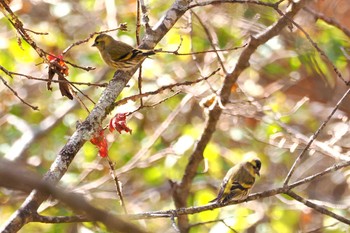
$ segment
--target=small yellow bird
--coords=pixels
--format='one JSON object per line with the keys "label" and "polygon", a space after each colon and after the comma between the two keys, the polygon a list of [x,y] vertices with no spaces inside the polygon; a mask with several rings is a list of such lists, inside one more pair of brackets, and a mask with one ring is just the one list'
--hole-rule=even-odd
{"label": "small yellow bird", "polygon": [[110,36],[105,34],[101,34],[96,37],[93,45],[91,46],[97,47],[103,59],[110,67],[118,69],[122,69],[126,70],[132,68],[138,64],[139,62],[147,57],[156,53],[156,51],[152,50],[145,50],[137,49],[123,42],[115,40]]}
{"label": "small yellow bird", "polygon": [[249,193],[255,182],[255,175],[261,176],[260,175],[261,162],[258,158],[254,158],[247,161],[238,164],[231,168],[227,173],[223,180],[218,194],[216,198],[209,202],[225,203],[229,201],[236,200],[241,200],[248,196]]}

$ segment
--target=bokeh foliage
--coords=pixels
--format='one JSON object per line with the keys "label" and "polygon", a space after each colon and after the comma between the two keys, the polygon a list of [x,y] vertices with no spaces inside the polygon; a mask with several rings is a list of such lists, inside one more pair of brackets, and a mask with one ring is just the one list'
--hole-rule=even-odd
{"label": "bokeh foliage", "polygon": [[[215,197],[218,185],[228,169],[248,155],[255,155],[261,158],[263,164],[261,176],[252,192],[262,191],[281,186],[286,175],[298,154],[307,142],[301,136],[310,137],[320,126],[345,90],[345,86],[335,75],[331,67],[299,30],[286,28],[281,34],[259,47],[250,60],[250,67],[242,73],[220,120],[213,138],[204,151],[205,160],[193,182],[188,205],[203,205]],[[224,75],[222,70],[204,82],[187,87],[177,88],[182,92],[156,106],[141,109],[127,119],[133,134],[108,134],[109,156],[115,162],[119,178],[122,182],[124,195],[129,213],[136,213],[174,208],[171,193],[170,180],[175,182],[181,180],[191,152],[203,130],[208,110],[200,106],[201,100],[220,89]],[[4,85],[0,85],[0,156],[9,159],[15,159],[41,174],[47,171],[55,157],[75,128],[76,122],[87,117],[87,112],[77,103],[61,97],[57,85],[53,85],[53,92],[46,90],[46,83],[19,77],[10,78],[0,71],[1,76],[28,102],[39,107],[40,111],[34,111],[19,101]],[[136,1],[74,1],[64,0],[57,2],[13,1],[13,10],[30,30],[49,33],[42,35],[31,34],[36,43],[46,51],[58,54],[72,43],[87,38],[90,33],[115,27],[124,22],[128,24],[128,31],[109,34],[135,46]],[[156,46],[170,52],[176,50],[181,42],[179,53],[186,53],[212,50],[211,43],[204,28],[208,30],[217,48],[228,49],[243,45],[250,36],[260,33],[277,20],[280,16],[269,7],[233,3],[202,7],[193,9],[195,14],[187,13]],[[320,228],[324,232],[341,232],[346,226],[329,217],[322,215],[283,195],[277,196],[196,214],[190,216],[191,232],[245,232],[287,232],[308,231]],[[115,213],[123,213],[106,162],[98,157],[96,148],[91,143],[86,143],[61,181],[62,186],[83,194],[96,206]],[[221,66],[214,52],[183,56],[171,54],[160,54],[143,62],[143,91],[150,91],[175,82],[192,81],[208,75]],[[47,78],[47,66],[43,64],[33,49],[23,41],[19,45],[17,33],[3,16],[0,20],[0,65],[11,71],[43,78]],[[307,12],[301,12],[296,18],[345,77],[349,74],[347,52],[349,38],[340,30],[321,21],[315,21]],[[349,214],[343,207],[347,204],[349,193],[348,169],[344,169],[296,189],[305,198],[316,200],[331,208],[337,205],[338,211],[349,218]],[[90,42],[74,47],[64,58],[82,66],[96,66],[96,70],[88,72],[70,67],[69,80],[84,82],[108,82],[114,71],[107,69]],[[348,150],[349,125],[348,121],[349,105],[344,104],[320,136],[319,141],[347,156]],[[107,232],[103,226],[93,223],[50,224],[30,223],[23,228],[23,232],[92,232]],[[315,145],[295,173],[292,180],[296,180],[326,168],[336,161]],[[1,224],[20,206],[26,194],[0,188]],[[170,219],[153,219],[138,222],[151,232],[173,232]],[[155,24],[172,3],[154,0],[148,2],[150,25]],[[43,215],[68,215],[73,214],[64,206],[50,199],[43,206]],[[220,58],[228,72],[234,67],[240,53],[238,49],[220,52]],[[15,158],[11,157],[18,147],[13,146],[28,132],[41,133]],[[152,105],[174,94],[171,90],[144,99],[145,105]],[[124,90],[120,99],[138,93],[136,76]],[[79,89],[97,101],[102,89],[80,85]],[[131,102],[117,108],[113,113],[131,111],[137,108],[140,102]],[[51,119],[56,122],[50,129],[44,130]],[[83,98],[84,102],[90,110],[94,104]]]}

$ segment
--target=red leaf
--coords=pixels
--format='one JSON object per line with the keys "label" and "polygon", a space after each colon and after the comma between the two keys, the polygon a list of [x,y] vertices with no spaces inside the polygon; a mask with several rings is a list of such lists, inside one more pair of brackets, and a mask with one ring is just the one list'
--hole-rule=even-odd
{"label": "red leaf", "polygon": [[99,155],[104,158],[105,157],[109,156],[108,155],[108,146],[106,138],[104,137],[102,142],[99,147]]}
{"label": "red leaf", "polygon": [[132,129],[130,129],[126,124],[126,117],[127,113],[119,113],[115,115],[116,116],[112,118],[109,123],[109,128],[110,132],[114,132],[112,131],[117,130],[121,135],[121,132],[124,130],[127,134],[129,131],[131,135],[132,131]]}
{"label": "red leaf", "polygon": [[96,134],[98,135],[94,137],[89,141],[97,147],[99,151],[99,155],[102,157],[107,157],[108,155],[108,144],[106,138],[104,134],[104,129],[100,129],[100,131]]}
{"label": "red leaf", "polygon": [[47,54],[47,57],[51,64],[52,63],[56,63],[59,68],[59,72],[65,75],[66,76],[70,75],[69,74],[69,70],[68,67],[63,60],[63,56],[62,54],[57,56],[53,54],[49,54],[48,56]]}
{"label": "red leaf", "polygon": [[56,56],[52,55],[53,54],[48,54],[47,57],[50,62],[55,59],[56,59]]}

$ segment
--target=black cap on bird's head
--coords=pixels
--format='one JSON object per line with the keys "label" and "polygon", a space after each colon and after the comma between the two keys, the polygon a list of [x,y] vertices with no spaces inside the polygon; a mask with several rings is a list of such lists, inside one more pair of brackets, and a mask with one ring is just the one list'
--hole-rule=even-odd
{"label": "black cap on bird's head", "polygon": [[259,177],[260,175],[261,163],[260,159],[256,158],[249,160],[248,164],[249,162],[252,166],[254,170],[254,173],[258,175]]}
{"label": "black cap on bird's head", "polygon": [[254,162],[255,164],[254,169],[257,175],[260,176],[261,162],[259,159],[255,159]]}

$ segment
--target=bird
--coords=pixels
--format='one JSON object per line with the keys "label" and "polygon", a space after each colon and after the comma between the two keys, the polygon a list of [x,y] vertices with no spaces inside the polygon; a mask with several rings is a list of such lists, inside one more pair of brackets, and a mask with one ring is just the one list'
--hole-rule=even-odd
{"label": "bird", "polygon": [[94,42],[92,46],[98,49],[102,58],[107,65],[118,70],[123,69],[121,70],[126,70],[130,69],[134,67],[147,57],[153,55],[158,51],[154,50],[144,50],[135,48],[121,41],[117,41],[112,37],[106,34],[101,34],[96,37]]}
{"label": "bird", "polygon": [[209,202],[214,202],[222,204],[229,201],[238,200],[242,200],[247,197],[249,193],[255,182],[256,175],[260,176],[261,163],[260,159],[256,158],[252,158],[248,160],[235,165],[228,171],[223,180],[221,184],[220,189],[216,198]]}

